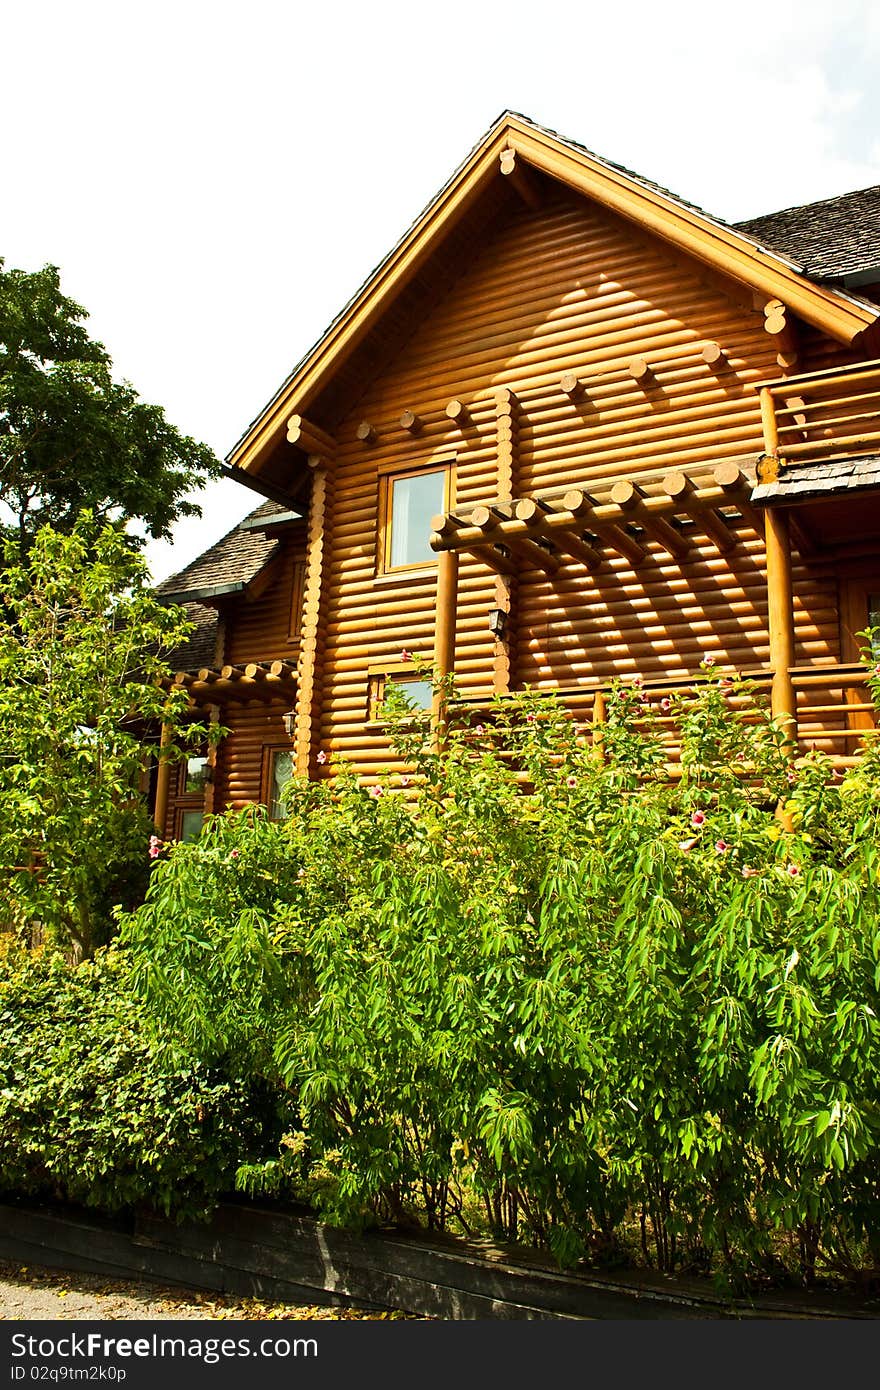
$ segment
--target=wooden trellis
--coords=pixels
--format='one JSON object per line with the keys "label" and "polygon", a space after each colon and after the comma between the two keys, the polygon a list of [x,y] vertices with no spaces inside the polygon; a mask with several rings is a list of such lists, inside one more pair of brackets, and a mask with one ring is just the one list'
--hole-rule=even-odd
{"label": "wooden trellis", "polygon": [[[677,559],[683,559],[705,538],[725,555],[736,546],[741,526],[763,532],[763,522],[749,500],[752,483],[735,462],[716,466],[710,483],[699,485],[680,471],[667,473],[656,492],[647,492],[635,481],[622,480],[614,484],[607,499],[600,500],[577,488],[555,497],[534,496],[477,506],[466,513],[454,511],[433,518],[431,545],[436,552],[469,552],[500,574],[514,573],[520,566],[535,567],[550,575],[574,560],[594,572],[602,567],[609,550],[637,565],[645,559],[647,543],[653,541]],[[684,515],[693,525],[684,530],[674,525],[674,518]]]}

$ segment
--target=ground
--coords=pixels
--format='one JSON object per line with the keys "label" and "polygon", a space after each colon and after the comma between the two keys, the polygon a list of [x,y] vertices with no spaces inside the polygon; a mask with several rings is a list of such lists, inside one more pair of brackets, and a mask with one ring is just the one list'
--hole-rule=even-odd
{"label": "ground", "polygon": [[98,1275],[62,1272],[34,1266],[21,1266],[0,1260],[0,1320],[121,1320],[238,1319],[261,1320],[289,1319],[308,1320],[368,1319],[400,1319],[408,1315],[400,1313],[369,1313],[325,1307],[266,1302],[253,1299],[199,1292],[135,1280],[112,1280]]}

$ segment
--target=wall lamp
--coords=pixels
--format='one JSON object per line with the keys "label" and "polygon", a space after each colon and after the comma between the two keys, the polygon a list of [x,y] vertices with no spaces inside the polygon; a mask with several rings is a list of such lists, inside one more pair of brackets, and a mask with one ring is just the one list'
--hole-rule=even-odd
{"label": "wall lamp", "polygon": [[509,615],[507,611],[497,607],[489,610],[488,620],[489,622],[489,629],[499,642],[503,640],[506,622]]}
{"label": "wall lamp", "polygon": [[295,731],[296,709],[292,709],[282,715],[282,721],[286,735],[291,739]]}

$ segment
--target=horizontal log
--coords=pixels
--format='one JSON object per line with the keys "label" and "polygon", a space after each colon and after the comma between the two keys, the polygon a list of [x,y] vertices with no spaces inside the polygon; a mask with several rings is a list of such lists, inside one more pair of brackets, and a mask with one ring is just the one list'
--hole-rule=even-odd
{"label": "horizontal log", "polygon": [[287,441],[303,450],[308,454],[317,455],[331,459],[335,456],[336,442],[333,437],[318,426],[301,415],[293,414],[287,422]]}

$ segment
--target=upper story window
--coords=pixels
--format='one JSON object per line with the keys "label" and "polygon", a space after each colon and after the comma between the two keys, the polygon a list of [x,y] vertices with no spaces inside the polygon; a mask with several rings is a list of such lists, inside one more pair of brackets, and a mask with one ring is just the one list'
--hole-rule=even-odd
{"label": "upper story window", "polygon": [[436,555],[430,548],[431,519],[446,508],[449,470],[444,467],[383,477],[381,481],[380,509],[381,569],[388,571],[427,566],[436,562]]}

